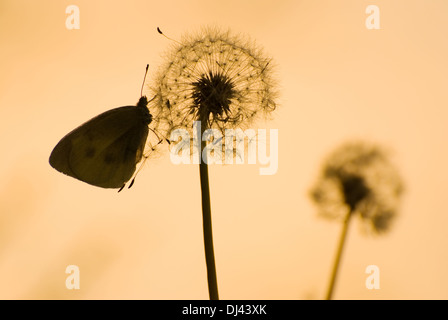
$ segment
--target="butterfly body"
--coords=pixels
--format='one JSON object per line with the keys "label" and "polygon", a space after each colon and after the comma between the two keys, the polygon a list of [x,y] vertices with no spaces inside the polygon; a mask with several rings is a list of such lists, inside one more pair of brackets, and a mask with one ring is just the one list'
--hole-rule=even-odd
{"label": "butterfly body", "polygon": [[147,107],[148,102],[147,98],[142,96],[136,106],[123,106],[105,112],[93,118],[75,129],[62,138],[51,153],[49,161],[51,166],[62,173],[95,186],[106,188],[122,188],[126,182],[130,180],[134,174],[137,164],[142,158],[149,130],[148,126],[153,119]]}

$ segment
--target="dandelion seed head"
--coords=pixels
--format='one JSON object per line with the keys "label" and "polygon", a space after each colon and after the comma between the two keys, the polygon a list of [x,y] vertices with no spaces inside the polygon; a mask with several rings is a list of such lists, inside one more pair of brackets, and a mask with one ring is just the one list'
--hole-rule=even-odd
{"label": "dandelion seed head", "polygon": [[321,176],[311,191],[311,197],[318,206],[322,215],[329,217],[343,217],[349,212],[359,215],[370,230],[379,233],[388,230],[390,223],[397,213],[399,202],[403,189],[403,184],[401,178],[389,159],[386,151],[374,145],[363,142],[352,142],[343,145],[330,154],[324,164]]}
{"label": "dandelion seed head", "polygon": [[276,83],[273,76],[273,63],[254,42],[243,37],[232,35],[230,31],[223,31],[217,28],[207,27],[197,33],[185,35],[180,43],[176,43],[166,55],[166,61],[160,70],[151,89],[156,97],[152,106],[159,119],[168,130],[183,128],[191,131],[193,121],[201,121],[205,127],[218,129],[224,134],[226,128],[246,127],[259,116],[268,114],[276,108]]}

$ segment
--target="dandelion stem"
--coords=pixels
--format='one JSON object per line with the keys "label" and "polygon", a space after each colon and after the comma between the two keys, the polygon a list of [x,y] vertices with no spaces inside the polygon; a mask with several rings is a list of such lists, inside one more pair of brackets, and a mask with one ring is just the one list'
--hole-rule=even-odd
{"label": "dandelion stem", "polygon": [[[209,294],[210,300],[219,300],[217,280],[214,253],[212,229],[211,208],[210,193],[208,173],[208,166],[206,162],[206,154],[202,155],[202,150],[206,147],[206,142],[203,140],[198,151],[200,151],[199,156],[201,160],[199,165],[202,201],[203,227],[204,244],[208,284]],[[201,134],[199,137],[201,137],[207,126],[200,128]],[[204,120],[201,124],[207,124]]]}
{"label": "dandelion stem", "polygon": [[350,210],[347,215],[344,221],[342,230],[337,251],[336,258],[334,263],[330,282],[326,298],[326,300],[332,300],[332,297],[335,285],[337,275],[341,259],[341,257],[346,238],[349,222],[352,215],[353,210]]}

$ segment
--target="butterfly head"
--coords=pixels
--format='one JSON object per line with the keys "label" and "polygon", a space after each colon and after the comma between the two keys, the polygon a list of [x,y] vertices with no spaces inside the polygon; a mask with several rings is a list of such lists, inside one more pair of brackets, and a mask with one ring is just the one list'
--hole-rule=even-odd
{"label": "butterfly head", "polygon": [[149,124],[152,120],[152,116],[149,112],[148,108],[147,107],[149,101],[148,100],[146,96],[141,96],[136,106],[142,110],[143,110],[144,115],[143,118],[146,124]]}
{"label": "butterfly head", "polygon": [[147,97],[145,96],[141,96],[137,104],[138,107],[147,107],[148,101]]}

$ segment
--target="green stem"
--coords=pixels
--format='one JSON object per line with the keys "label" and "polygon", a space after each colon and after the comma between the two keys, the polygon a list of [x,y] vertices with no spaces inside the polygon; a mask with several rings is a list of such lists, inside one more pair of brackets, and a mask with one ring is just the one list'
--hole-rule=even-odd
{"label": "green stem", "polygon": [[[210,193],[208,173],[208,166],[206,162],[206,155],[202,156],[202,151],[205,147],[207,143],[203,142],[200,144],[200,165],[199,163],[202,202],[203,228],[203,232],[206,264],[209,294],[210,300],[219,300],[217,280],[214,252],[212,229],[211,208]],[[202,134],[206,128],[205,126],[200,130],[201,134],[198,138],[202,140]],[[206,122],[202,122],[204,125]]]}
{"label": "green stem", "polygon": [[339,242],[339,246],[338,246],[336,258],[334,263],[330,282],[327,294],[326,300],[331,300],[332,298],[333,293],[335,285],[337,275],[340,263],[342,253],[346,238],[349,222],[352,215],[352,211],[349,211],[344,221],[342,230]]}

